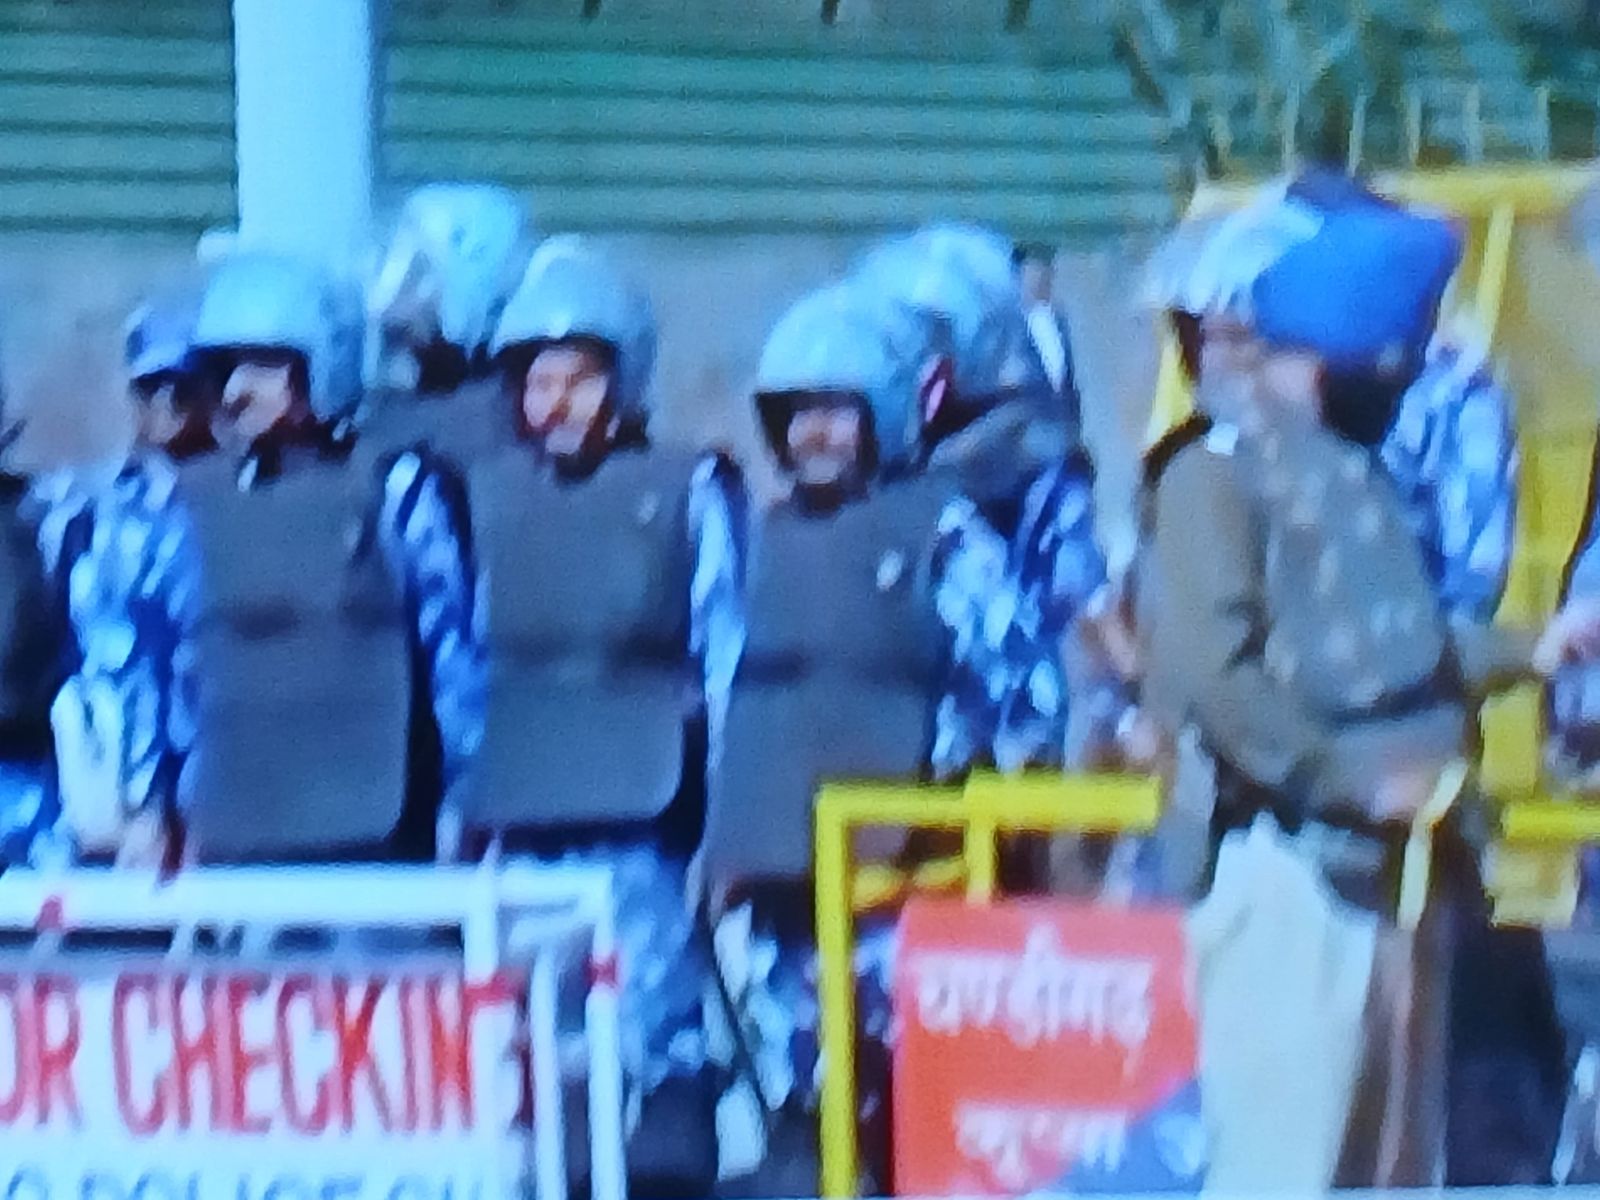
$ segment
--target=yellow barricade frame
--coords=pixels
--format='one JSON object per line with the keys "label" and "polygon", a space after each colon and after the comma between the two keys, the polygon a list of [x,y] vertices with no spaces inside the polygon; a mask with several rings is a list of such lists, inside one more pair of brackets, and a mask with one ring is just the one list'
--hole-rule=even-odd
{"label": "yellow barricade frame", "polygon": [[841,1200],[855,1195],[860,1167],[856,1119],[855,1004],[852,834],[865,827],[961,831],[968,900],[988,903],[995,891],[1000,833],[1147,833],[1155,829],[1161,810],[1160,780],[1146,776],[1037,774],[1010,776],[979,772],[960,790],[909,785],[841,783],[823,786],[815,803],[815,884],[819,971],[820,1041],[825,1060],[820,1098],[821,1196]]}

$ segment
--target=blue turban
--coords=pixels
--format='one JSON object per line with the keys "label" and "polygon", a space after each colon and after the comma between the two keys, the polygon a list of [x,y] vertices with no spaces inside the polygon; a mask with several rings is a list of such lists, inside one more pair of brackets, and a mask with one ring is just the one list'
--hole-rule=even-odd
{"label": "blue turban", "polygon": [[1251,323],[1256,333],[1269,343],[1316,352],[1331,371],[1405,386],[1420,369],[1437,321],[1439,306],[1461,256],[1461,239],[1448,222],[1408,211],[1382,200],[1354,184],[1341,188],[1312,181],[1312,187],[1290,188],[1286,203],[1308,205],[1320,220],[1316,233],[1288,250],[1258,276],[1251,290]]}

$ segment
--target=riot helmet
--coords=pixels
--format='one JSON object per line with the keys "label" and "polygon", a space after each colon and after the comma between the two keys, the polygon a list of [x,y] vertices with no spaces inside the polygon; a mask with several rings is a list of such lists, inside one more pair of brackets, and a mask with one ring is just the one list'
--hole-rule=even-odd
{"label": "riot helmet", "polygon": [[524,275],[536,239],[523,200],[507,188],[479,183],[428,184],[411,193],[402,207],[379,272],[367,299],[371,346],[402,341],[418,358],[426,382],[428,356],[451,355],[461,370],[486,351],[504,305]]}
{"label": "riot helmet", "polygon": [[309,428],[330,428],[350,417],[361,401],[362,326],[359,291],[300,260],[259,252],[242,252],[222,259],[213,270],[202,298],[193,339],[195,352],[218,385],[223,416],[248,438],[258,436],[284,416]]}
{"label": "riot helmet", "polygon": [[1067,457],[1078,438],[1075,415],[1060,402],[1029,335],[1012,251],[1006,239],[977,227],[941,224],[882,244],[864,259],[858,275],[862,286],[904,304],[935,328],[951,354],[952,386],[943,403],[926,407],[923,439],[929,469],[956,471],[963,491],[982,504],[1013,500],[1040,470]]}
{"label": "riot helmet", "polygon": [[124,364],[130,393],[137,410],[140,442],[181,460],[216,448],[211,426],[215,399],[207,372],[200,369],[192,342],[201,298],[193,290],[172,290],[152,297],[130,316],[124,329]]}
{"label": "riot helmet", "polygon": [[656,352],[656,329],[647,298],[631,286],[605,257],[581,238],[561,238],[548,241],[534,253],[522,282],[505,305],[491,348],[517,400],[513,414],[519,433],[535,442],[558,463],[593,465],[610,449],[644,444],[649,414],[649,388]]}
{"label": "riot helmet", "polygon": [[947,224],[933,226],[883,242],[867,253],[857,266],[856,278],[867,291],[906,306],[936,327],[951,352],[953,404],[973,416],[1015,396],[1051,392],[1048,376],[1028,334],[1010,242],[993,232],[974,226]]}
{"label": "riot helmet", "polygon": [[776,460],[802,491],[857,491],[875,476],[890,476],[909,469],[919,458],[921,426],[917,373],[928,346],[925,329],[904,306],[877,301],[849,282],[822,288],[803,297],[780,319],[767,338],[758,368],[753,397],[762,430]]}

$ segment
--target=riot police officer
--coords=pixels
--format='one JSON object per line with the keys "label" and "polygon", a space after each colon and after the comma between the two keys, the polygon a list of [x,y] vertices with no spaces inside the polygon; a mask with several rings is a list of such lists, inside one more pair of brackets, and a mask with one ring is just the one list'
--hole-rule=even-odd
{"label": "riot police officer", "polygon": [[[1087,622],[1104,614],[1108,600],[1106,564],[1096,539],[1092,463],[1080,439],[1076,407],[1061,404],[1030,339],[1008,242],[985,229],[960,226],[934,226],[876,247],[856,269],[860,284],[945,330],[951,340],[949,390],[932,414],[925,442],[931,469],[953,471],[963,495],[942,518],[936,564],[940,608],[955,647],[952,680],[939,709],[933,764],[939,777],[957,776],[976,764],[992,764],[1007,772],[1035,766],[1088,765],[1115,757],[1117,730],[1128,722],[1128,689],[1100,662],[1084,632]],[[1081,720],[1068,724],[1074,706]]]}
{"label": "riot police officer", "polygon": [[367,374],[370,386],[422,391],[448,390],[464,380],[473,366],[484,364],[500,311],[523,274],[534,242],[524,202],[506,188],[480,183],[427,184],[411,193],[404,202],[382,266],[367,299],[369,330]]}
{"label": "riot police officer", "polygon": [[104,485],[87,472],[71,473],[51,515],[62,531],[54,547],[62,574],[69,581],[70,615],[82,662],[58,706],[58,746],[67,819],[58,832],[77,857],[113,854],[119,862],[175,867],[184,843],[183,799],[179,784],[193,740],[194,698],[192,606],[195,597],[193,548],[182,513],[174,500],[175,466],[217,450],[211,424],[215,403],[211,377],[197,368],[192,342],[199,295],[173,290],[144,303],[128,320],[123,360],[138,421],[135,448]]}
{"label": "riot police officer", "polygon": [[[874,247],[856,270],[862,285],[914,312],[950,337],[950,386],[924,437],[929,470],[951,474],[961,490],[942,517],[934,563],[939,609],[950,639],[952,670],[937,712],[932,764],[937,777],[949,780],[985,764],[1003,770],[1107,767],[1123,760],[1123,737],[1134,725],[1131,689],[1100,648],[1111,599],[1104,556],[1096,540],[1093,465],[1080,437],[1077,408],[1052,387],[1029,332],[1009,242],[982,227],[933,226]],[[1073,890],[1136,887],[1155,883],[1154,846],[1080,839],[1022,840],[1009,845],[1003,857],[1007,884],[1033,889],[1049,874]]]}
{"label": "riot police officer", "polygon": [[535,239],[523,202],[507,189],[481,184],[437,184],[421,187],[407,198],[381,271],[368,294],[367,399],[359,418],[361,436],[356,457],[363,469],[386,474],[399,452],[420,447],[463,470],[495,447],[500,425],[501,382],[493,372],[483,378],[491,339],[505,303],[524,274]]}
{"label": "riot police officer", "polygon": [[410,664],[400,585],[386,573],[352,568],[352,546],[371,493],[370,480],[345,468],[351,445],[348,418],[360,399],[361,332],[359,302],[319,270],[296,259],[242,252],[217,264],[205,289],[193,339],[198,362],[217,381],[220,452],[181,465],[177,493],[187,520],[197,567],[193,652],[199,665],[196,748],[186,767],[184,785],[192,795],[193,828],[201,860],[335,860],[388,855],[405,792]]}
{"label": "riot police officer", "polygon": [[137,444],[179,462],[214,450],[217,446],[212,426],[216,397],[210,393],[210,377],[195,367],[192,338],[199,305],[198,293],[185,290],[162,294],[142,305],[127,322],[124,357],[130,392],[138,418]]}
{"label": "riot police officer", "polygon": [[629,1152],[635,1194],[703,1195],[715,1178],[716,1154],[702,1015],[705,965],[687,885],[688,864],[703,839],[707,749],[716,743],[740,635],[736,609],[742,532],[740,481],[725,458],[658,447],[648,433],[656,331],[649,305],[601,254],[579,240],[541,246],[502,317],[492,346],[508,384],[503,449],[477,462],[469,472],[473,543],[482,575],[483,730],[461,818],[467,830],[547,861],[598,860],[611,866],[618,907],[627,1072],[641,1109]]}
{"label": "riot police officer", "polygon": [[[792,490],[754,522],[746,587],[747,644],[731,694],[727,727],[713,788],[706,870],[717,892],[719,960],[731,994],[736,1030],[754,1064],[724,1099],[726,1124],[748,1129],[750,1146],[729,1173],[751,1172],[764,1156],[772,1167],[804,1170],[817,1097],[815,968],[809,896],[812,800],[819,784],[835,778],[926,778],[933,716],[945,674],[947,646],[929,573],[941,515],[957,488],[951,477],[924,473],[924,414],[938,405],[951,373],[939,329],[850,282],[814,292],[796,303],[771,331],[759,364],[754,403],[767,446]],[[883,1127],[890,923],[868,921],[860,932],[865,1042],[863,1068],[869,1146]],[[814,1187],[814,1178],[763,1182],[765,1188]]]}

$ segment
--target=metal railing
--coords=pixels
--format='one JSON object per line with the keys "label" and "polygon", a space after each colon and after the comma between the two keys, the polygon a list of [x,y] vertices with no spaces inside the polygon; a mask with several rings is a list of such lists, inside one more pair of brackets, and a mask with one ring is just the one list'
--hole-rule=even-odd
{"label": "metal railing", "polygon": [[1114,46],[1133,78],[1136,90],[1166,117],[1169,141],[1179,156],[1184,187],[1219,174],[1221,163],[1219,148],[1197,106],[1194,92],[1181,56],[1181,34],[1177,24],[1160,0],[1118,0],[1113,17]]}
{"label": "metal railing", "polygon": [[1521,98],[1524,110],[1485,117],[1484,88],[1477,82],[1434,81],[1409,85],[1405,93],[1406,163],[1411,166],[1419,162],[1427,148],[1452,150],[1470,165],[1487,161],[1490,148],[1509,149],[1536,161],[1547,161],[1551,155],[1550,90],[1546,84],[1533,87]]}
{"label": "metal railing", "polygon": [[[1397,104],[1361,90],[1349,101],[1346,127],[1341,130],[1348,168],[1418,166],[1432,159],[1476,165],[1499,158],[1543,162],[1552,159],[1551,87],[1542,84],[1529,89],[1517,109],[1488,111],[1482,85],[1435,81],[1405,87]],[[1240,80],[1211,86],[1195,95],[1195,106],[1224,173],[1236,168],[1255,171],[1272,163],[1290,169],[1304,153],[1309,89],[1296,85],[1280,88],[1264,83]],[[1374,147],[1373,129],[1381,115],[1400,127],[1398,145]],[[1592,97],[1595,113],[1595,150],[1600,153],[1600,95]]]}

